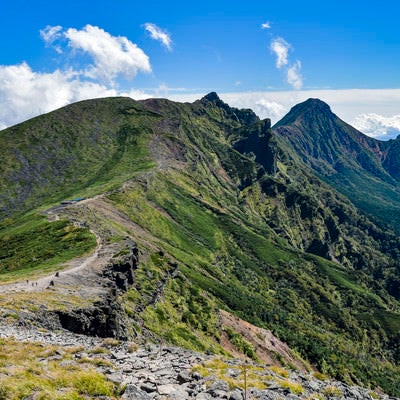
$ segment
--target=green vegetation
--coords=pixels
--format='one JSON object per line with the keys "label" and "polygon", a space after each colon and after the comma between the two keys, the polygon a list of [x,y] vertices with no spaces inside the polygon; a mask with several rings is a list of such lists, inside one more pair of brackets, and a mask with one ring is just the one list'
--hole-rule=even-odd
{"label": "green vegetation", "polygon": [[119,388],[113,383],[107,380],[105,376],[95,370],[91,364],[84,361],[79,362],[75,361],[73,355],[80,349],[68,348],[61,348],[54,346],[45,346],[41,344],[17,342],[12,339],[0,339],[0,399],[14,400],[31,397],[49,400],[80,400],[104,396],[111,399],[117,399]]}
{"label": "green vegetation", "polygon": [[[259,121],[252,112],[232,109],[212,95],[192,104],[178,104],[165,100],[138,102],[128,99],[105,99],[79,103],[4,131],[0,139],[1,148],[9,149],[0,174],[0,210],[11,217],[0,225],[0,267],[22,278],[29,271],[43,271],[93,248],[94,240],[88,231],[72,227],[65,221],[49,223],[31,213],[19,220],[18,213],[77,194],[84,196],[107,191],[104,201],[115,210],[118,220],[103,218],[102,226],[118,227],[118,234],[107,233],[110,241],[117,241],[129,234],[139,245],[141,261],[131,288],[121,297],[130,325],[132,335],[146,329],[153,332],[155,339],[198,350],[223,353],[218,310],[223,308],[256,325],[267,328],[325,374],[349,382],[381,387],[390,393],[400,395],[399,366],[400,288],[399,241],[393,233],[366,217],[345,198],[317,177],[292,149],[297,147],[272,135],[268,121]],[[228,335],[237,349],[255,359],[254,348],[232,330]],[[315,149],[329,157],[321,137],[315,144]],[[327,127],[330,123],[316,119],[308,128]],[[333,174],[333,167],[323,159],[321,169]],[[14,146],[28,160],[23,165],[13,150]],[[283,384],[295,393],[302,392],[282,378]],[[101,224],[94,214],[87,218],[91,224]],[[364,166],[371,153],[362,155]],[[383,174],[376,164],[370,164],[369,173],[376,167]],[[86,391],[96,390],[87,382]],[[40,172],[39,176],[29,173],[32,169]]]}
{"label": "green vegetation", "polygon": [[23,292],[23,291],[15,293],[11,296],[6,292],[0,294],[0,306],[2,309],[0,313],[4,317],[13,318],[18,319],[18,312],[21,311],[36,312],[40,310],[45,306],[49,311],[56,310],[68,310],[72,308],[81,308],[90,306],[98,298],[90,299],[86,299],[78,295],[65,294],[54,292],[50,290],[35,292]]}
{"label": "green vegetation", "polygon": [[238,333],[234,331],[230,328],[226,326],[225,330],[231,343],[234,345],[237,350],[245,355],[251,359],[257,361],[258,359],[257,355],[256,355],[254,347],[247,341]]}
{"label": "green vegetation", "polygon": [[299,383],[288,381],[290,380],[283,380],[279,379],[278,381],[277,379],[277,383],[281,388],[288,389],[294,394],[297,395],[301,395],[304,391],[303,387]]}
{"label": "green vegetation", "polygon": [[2,131],[0,138],[0,146],[4,152],[0,169],[0,216],[23,211],[70,198],[89,196],[116,188],[139,172],[151,168],[154,164],[149,155],[147,144],[150,131],[146,122],[150,119],[157,120],[156,114],[146,111],[141,104],[127,98],[117,98],[86,101],[74,104],[48,114],[44,117],[38,117]]}
{"label": "green vegetation", "polygon": [[342,393],[339,388],[338,388],[334,386],[328,386],[323,389],[323,393],[328,399],[331,398],[338,398],[342,396]]}
{"label": "green vegetation", "polygon": [[[193,286],[182,277],[170,278],[175,268],[165,257],[153,252],[148,263],[140,265],[136,273],[136,280],[133,287],[129,290],[126,296],[125,305],[128,314],[135,315],[138,309],[143,311],[141,315],[143,319],[145,327],[160,336],[165,338],[168,342],[176,345],[200,351],[209,350],[213,352],[226,354],[222,348],[215,343],[215,338],[219,336],[218,317],[215,304],[207,297],[206,293]],[[154,302],[162,293],[162,299],[154,306]]]}
{"label": "green vegetation", "polygon": [[287,378],[289,377],[289,373],[286,369],[276,366],[271,366],[269,369],[278,375],[282,377]]}
{"label": "green vegetation", "polygon": [[[380,311],[396,301],[381,291],[379,295],[361,281],[365,274],[355,274],[319,257],[284,250],[280,241],[274,239],[267,227],[260,222],[249,224],[237,205],[231,203],[224,208],[227,212],[221,213],[219,204],[211,197],[193,195],[196,185],[188,192],[183,176],[174,175],[174,183],[160,175],[154,175],[153,180],[144,185],[133,185],[123,191],[110,195],[110,199],[133,220],[157,238],[157,245],[178,261],[179,269],[187,279],[173,278],[167,273],[171,268],[167,258],[152,254],[149,262],[142,264],[137,274],[136,290],[132,289],[128,296],[131,300],[130,308],[148,298],[142,314],[146,327],[175,344],[199,350],[210,348],[219,351],[209,338],[218,340],[219,334],[216,320],[213,327],[203,326],[204,321],[212,321],[211,316],[216,314],[218,306],[226,307],[244,319],[273,330],[280,338],[286,341],[325,373],[350,382],[373,382],[396,390],[395,375],[399,372],[397,368],[379,360],[375,355],[377,347],[383,351],[383,344],[395,339],[397,333],[385,328],[386,339],[382,341],[383,320],[379,322],[377,315],[386,315]],[[155,305],[151,304],[152,293],[164,278],[165,284],[162,299]],[[252,358],[252,349],[236,336],[238,348]],[[190,285],[202,292],[199,300],[191,291]],[[208,312],[201,303],[201,298],[209,298]],[[368,309],[369,315],[376,309],[376,316],[368,319],[363,316]],[[388,348],[385,353],[387,358],[395,356]],[[393,313],[391,320],[399,319],[399,314]],[[201,336],[198,332],[207,332],[207,337]],[[370,340],[364,339],[366,330]],[[380,374],[383,368],[387,376]],[[199,223],[206,220],[204,227]]]}
{"label": "green vegetation", "polygon": [[[192,371],[200,373],[204,377],[212,376],[226,382],[230,387],[231,389],[238,388],[244,389],[255,388],[261,390],[267,388],[270,381],[274,381],[271,375],[268,374],[268,370],[265,369],[256,365],[244,364],[240,366],[232,366],[224,360],[216,356],[215,358],[193,367]],[[232,370],[232,368],[237,369],[238,375],[237,377],[229,376],[228,370]]]}
{"label": "green vegetation", "polygon": [[29,277],[33,273],[47,273],[59,268],[62,263],[89,252],[96,246],[96,239],[87,228],[77,228],[66,221],[61,220],[49,223],[44,217],[34,214],[30,214],[16,220],[6,219],[0,225],[0,280],[4,282],[10,280]]}

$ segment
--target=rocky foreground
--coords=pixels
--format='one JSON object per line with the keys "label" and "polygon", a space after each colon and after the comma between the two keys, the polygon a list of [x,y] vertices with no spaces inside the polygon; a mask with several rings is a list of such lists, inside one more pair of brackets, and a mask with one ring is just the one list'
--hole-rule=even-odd
{"label": "rocky foreground", "polygon": [[[271,366],[258,365],[237,359],[225,359],[211,355],[201,354],[175,347],[150,344],[142,346],[110,339],[103,339],[74,334],[61,330],[56,332],[7,325],[0,327],[0,338],[12,338],[19,342],[38,342],[44,345],[56,345],[61,349],[42,362],[54,361],[58,359],[62,362],[62,349],[75,348],[73,355],[75,360],[90,360],[97,369],[120,388],[118,398],[126,400],[162,400],[172,399],[187,400],[191,399],[202,400],[220,399],[237,400],[257,399],[261,400],[332,399],[395,399],[376,390],[367,389],[349,385],[328,379],[321,374],[307,374]],[[111,397],[102,396],[103,400]],[[0,388],[2,377],[0,373]]]}

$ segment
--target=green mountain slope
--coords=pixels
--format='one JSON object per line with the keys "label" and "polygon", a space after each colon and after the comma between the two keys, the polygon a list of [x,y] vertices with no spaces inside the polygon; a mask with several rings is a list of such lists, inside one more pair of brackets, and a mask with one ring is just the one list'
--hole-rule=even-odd
{"label": "green mountain slope", "polygon": [[[260,121],[252,111],[231,108],[212,93],[197,102],[181,104],[162,99],[152,99],[138,102],[121,98],[81,102],[1,132],[0,143],[7,160],[1,174],[2,211],[9,216],[7,228],[0,229],[0,240],[6,241],[17,215],[71,196],[100,194],[104,206],[87,215],[88,224],[103,224],[113,231],[113,240],[127,235],[138,244],[141,262],[136,271],[133,286],[119,298],[126,313],[126,323],[132,332],[158,335],[175,344],[202,350],[223,352],[220,341],[222,333],[218,310],[225,309],[257,325],[268,328],[323,372],[347,381],[382,387],[388,392],[400,394],[399,372],[400,282],[396,258],[399,243],[395,235],[373,223],[346,199],[312,173],[285,144],[272,133],[269,120]],[[377,171],[386,179],[386,171],[376,162]],[[75,206],[84,217],[85,207]],[[19,218],[31,218],[32,212]]]}
{"label": "green mountain slope", "polygon": [[385,169],[396,181],[400,181],[400,155],[399,157],[400,138],[389,141],[385,143],[381,143],[381,145],[384,149],[382,160],[382,164]]}
{"label": "green mountain slope", "polygon": [[397,140],[382,142],[366,136],[341,120],[336,115],[332,113],[328,105],[317,99],[310,99],[297,105],[280,121],[273,127],[278,139],[287,151],[307,165],[323,179],[348,197],[358,207],[367,213],[397,230],[400,222],[400,192],[398,187],[400,154],[397,150],[399,145]]}
{"label": "green mountain slope", "polygon": [[2,151],[2,162],[0,168],[0,215],[9,215],[16,211],[20,211],[61,200],[66,197],[80,196],[91,193],[84,190],[96,187],[98,191],[107,190],[113,185],[119,184],[134,175],[136,171],[146,169],[152,165],[147,149],[144,144],[148,133],[143,122],[152,112],[145,110],[141,104],[126,98],[106,99],[77,103],[46,115],[46,118],[38,117],[0,132],[0,139]]}

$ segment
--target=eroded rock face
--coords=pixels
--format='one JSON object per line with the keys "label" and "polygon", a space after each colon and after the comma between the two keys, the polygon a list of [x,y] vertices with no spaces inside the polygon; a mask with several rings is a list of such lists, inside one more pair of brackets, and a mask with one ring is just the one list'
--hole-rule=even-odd
{"label": "eroded rock face", "polygon": [[114,284],[116,290],[126,291],[130,285],[132,285],[134,281],[134,272],[136,268],[137,270],[139,260],[138,251],[137,247],[132,243],[126,254],[122,256],[118,256],[114,261],[110,262],[109,266],[103,270],[103,276],[108,279]]}
{"label": "eroded rock face", "polygon": [[56,311],[60,323],[63,328],[75,333],[79,333],[92,336],[105,337],[113,337],[122,339],[126,336],[123,328],[119,322],[121,309],[114,296],[110,295],[102,302],[96,303],[90,308],[79,309],[68,311]]}
{"label": "eroded rock face", "polygon": [[112,337],[120,339],[127,339],[126,331],[123,323],[121,323],[123,316],[123,311],[118,301],[117,296],[119,292],[125,292],[134,281],[134,272],[138,265],[138,251],[136,246],[132,243],[128,250],[124,251],[125,254],[117,257],[108,264],[101,273],[104,280],[104,284],[108,289],[108,293],[102,300],[95,302],[92,306],[84,308],[68,310],[58,310],[54,312],[58,317],[61,327],[72,332],[91,336],[106,337]]}

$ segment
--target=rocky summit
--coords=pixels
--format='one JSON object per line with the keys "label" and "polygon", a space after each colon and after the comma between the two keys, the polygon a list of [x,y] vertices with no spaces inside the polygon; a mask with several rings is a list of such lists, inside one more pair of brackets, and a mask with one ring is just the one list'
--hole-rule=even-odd
{"label": "rocky summit", "polygon": [[400,395],[400,242],[398,234],[397,140],[382,143],[367,137],[339,119],[324,102],[314,98],[296,106],[273,129],[269,119],[261,120],[251,110],[229,107],[214,92],[192,103],[178,103],[163,99],[134,100],[127,98],[104,98],[76,103],[1,131],[0,198],[0,399],[73,399],[104,398],[168,399],[272,399],[387,398]]}

